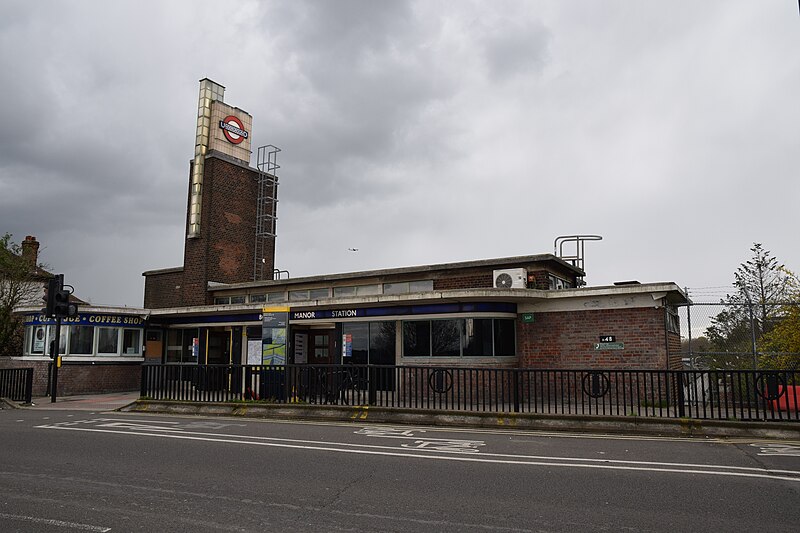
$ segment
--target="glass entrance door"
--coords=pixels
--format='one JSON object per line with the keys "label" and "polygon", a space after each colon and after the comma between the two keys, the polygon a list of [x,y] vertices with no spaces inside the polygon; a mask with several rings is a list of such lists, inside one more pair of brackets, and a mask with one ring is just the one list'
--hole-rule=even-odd
{"label": "glass entrance door", "polygon": [[208,331],[207,364],[230,364],[231,353],[230,349],[231,339],[231,335],[230,331]]}

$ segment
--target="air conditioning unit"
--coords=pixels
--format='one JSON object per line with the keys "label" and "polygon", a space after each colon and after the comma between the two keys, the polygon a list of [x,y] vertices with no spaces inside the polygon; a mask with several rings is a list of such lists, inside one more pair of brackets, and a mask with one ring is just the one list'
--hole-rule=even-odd
{"label": "air conditioning unit", "polygon": [[513,269],[509,269],[493,270],[493,286],[496,288],[508,289],[513,288],[526,288],[527,273],[524,268],[517,268]]}

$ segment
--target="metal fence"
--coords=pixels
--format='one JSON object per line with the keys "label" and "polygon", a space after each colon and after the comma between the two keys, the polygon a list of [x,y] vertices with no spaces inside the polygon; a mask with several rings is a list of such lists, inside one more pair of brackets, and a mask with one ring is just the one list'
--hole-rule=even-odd
{"label": "metal fence", "polygon": [[690,303],[679,308],[681,340],[680,354],[687,369],[755,369],[800,370],[800,351],[782,349],[776,339],[777,334],[800,336],[800,332],[788,333],[798,329],[797,318],[790,322],[792,316],[800,312],[800,302],[777,302],[764,304],[730,303]]}
{"label": "metal fence", "polygon": [[142,398],[206,402],[255,401],[282,403],[388,407],[469,412],[516,413],[535,413],[559,415],[597,415],[675,418],[800,421],[800,372],[736,370],[729,371],[603,370],[549,370],[518,368],[464,368],[458,367],[347,365],[240,366],[236,365],[143,365],[141,393]]}
{"label": "metal fence", "polygon": [[11,369],[0,369],[0,396],[15,401],[31,403],[32,399],[33,381],[33,368],[15,368]]}

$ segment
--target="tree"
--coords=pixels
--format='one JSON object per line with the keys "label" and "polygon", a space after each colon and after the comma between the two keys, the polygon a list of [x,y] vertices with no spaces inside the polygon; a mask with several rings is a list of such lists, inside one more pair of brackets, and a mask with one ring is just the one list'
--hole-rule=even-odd
{"label": "tree", "polygon": [[712,325],[705,331],[717,354],[729,354],[730,362],[728,366],[739,367],[752,365],[754,353],[762,337],[770,332],[781,319],[783,313],[781,305],[790,299],[790,278],[784,266],[758,243],[754,243],[750,250],[752,254],[751,258],[740,265],[734,274],[734,286],[736,290],[721,301],[725,306],[721,312],[711,319]]}
{"label": "tree", "polygon": [[24,336],[24,331],[21,319],[13,314],[14,309],[22,305],[35,305],[43,287],[43,282],[49,275],[31,260],[23,255],[21,246],[13,242],[11,234],[7,233],[0,237],[0,356],[12,356],[21,355]]}
{"label": "tree", "polygon": [[780,309],[780,318],[771,329],[761,339],[759,348],[764,353],[763,362],[771,368],[790,370],[800,370],[800,278],[788,269],[784,269],[786,274],[789,299]]}

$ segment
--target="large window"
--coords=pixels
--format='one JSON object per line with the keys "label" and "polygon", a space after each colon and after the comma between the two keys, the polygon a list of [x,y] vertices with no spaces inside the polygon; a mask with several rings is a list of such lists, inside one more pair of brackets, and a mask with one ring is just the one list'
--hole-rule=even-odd
{"label": "large window", "polygon": [[430,341],[430,321],[403,322],[403,355],[406,357],[430,356],[431,352]]}
{"label": "large window", "polygon": [[[142,347],[143,341],[143,329],[134,327],[112,327],[106,324],[110,321],[105,321],[104,325],[70,324],[62,324],[59,339],[59,354],[67,356],[94,356],[105,357],[123,355],[141,357],[143,353]],[[55,337],[56,326],[34,324],[26,326],[25,336],[24,355],[34,355],[39,356],[50,355],[50,346]]]}
{"label": "large window", "polygon": [[[66,345],[69,327],[62,324],[59,335],[59,354],[64,355],[66,354]],[[45,346],[46,354],[51,355],[50,343],[54,341],[55,337],[56,327],[55,325],[47,325],[47,342]]]}
{"label": "large window", "polygon": [[359,322],[343,323],[342,332],[351,342],[350,357],[345,355],[342,359],[343,362],[351,362],[355,364],[389,365],[395,364],[396,321],[374,321],[372,322]]}
{"label": "large window", "polygon": [[431,320],[431,332],[432,356],[452,357],[456,357],[460,356],[461,344],[461,332],[463,320],[459,319],[453,319],[449,320]]}
{"label": "large window", "polygon": [[512,319],[494,319],[494,356],[512,356],[516,355],[515,330],[515,321]]}
{"label": "large window", "polygon": [[27,334],[29,335],[28,352],[31,354],[41,355],[45,353],[46,345],[46,330],[45,326],[35,326],[26,328]]}
{"label": "large window", "polygon": [[94,326],[72,326],[70,331],[69,352],[70,355],[93,355]]}
{"label": "large window", "polygon": [[493,353],[493,319],[466,319],[465,324],[463,356],[480,356]]}
{"label": "large window", "polygon": [[122,355],[141,355],[141,330],[135,329],[123,329],[123,334]]}
{"label": "large window", "polygon": [[106,328],[98,328],[98,354],[105,355],[116,355],[118,352],[118,342],[119,332],[118,328]]}
{"label": "large window", "polygon": [[515,319],[462,319],[453,319],[410,321],[403,322],[403,357],[477,357],[510,356],[516,355],[515,342]]}

